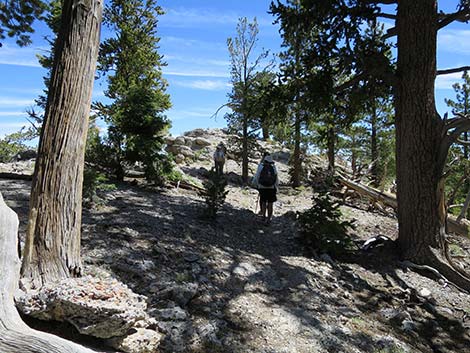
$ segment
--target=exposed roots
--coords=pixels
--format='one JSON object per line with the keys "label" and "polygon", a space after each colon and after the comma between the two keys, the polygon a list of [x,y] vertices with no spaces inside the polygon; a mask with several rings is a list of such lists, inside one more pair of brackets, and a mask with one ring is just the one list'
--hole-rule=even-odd
{"label": "exposed roots", "polygon": [[455,265],[450,257],[446,252],[429,247],[428,247],[426,251],[417,258],[410,261],[404,261],[403,263],[405,266],[422,270],[426,270],[431,272],[438,277],[453,285],[458,289],[463,292],[470,294],[470,275]]}

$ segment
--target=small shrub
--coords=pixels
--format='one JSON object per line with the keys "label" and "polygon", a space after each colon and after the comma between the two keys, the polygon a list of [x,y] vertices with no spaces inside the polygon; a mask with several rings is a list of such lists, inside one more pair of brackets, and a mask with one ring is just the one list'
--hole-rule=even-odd
{"label": "small shrub", "polygon": [[348,233],[348,229],[354,229],[354,221],[341,221],[342,214],[340,208],[340,204],[334,201],[328,191],[322,189],[314,199],[313,205],[309,210],[299,213],[298,221],[299,221],[301,240],[307,251],[312,252],[328,253],[332,256],[337,256],[351,249],[354,243]]}
{"label": "small shrub", "polygon": [[208,174],[208,179],[203,183],[204,191],[200,193],[202,197],[204,197],[207,208],[206,209],[206,214],[210,219],[215,219],[218,210],[221,208],[225,201],[226,195],[229,193],[225,189],[227,185],[227,181],[224,175],[219,175],[213,168]]}
{"label": "small shrub", "polygon": [[91,207],[102,202],[102,199],[98,196],[99,192],[111,191],[116,189],[116,185],[108,183],[108,179],[104,174],[99,172],[92,168],[85,168],[84,174],[83,191],[83,200],[85,207]]}
{"label": "small shrub", "polygon": [[35,137],[31,129],[22,128],[20,131],[7,135],[3,138],[0,138],[0,163],[7,163],[11,162],[15,159],[17,155],[29,149],[25,142],[30,140]]}

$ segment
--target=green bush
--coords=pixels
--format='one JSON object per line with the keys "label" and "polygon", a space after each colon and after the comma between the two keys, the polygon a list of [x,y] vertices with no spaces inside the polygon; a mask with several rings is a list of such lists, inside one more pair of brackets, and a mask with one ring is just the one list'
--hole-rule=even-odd
{"label": "green bush", "polygon": [[108,179],[103,172],[101,173],[92,168],[86,167],[84,171],[84,177],[82,197],[83,197],[83,202],[85,207],[92,207],[93,205],[100,204],[103,202],[102,198],[98,196],[100,192],[111,191],[116,189],[116,185],[109,183]]}
{"label": "green bush", "polygon": [[229,193],[225,189],[227,185],[227,181],[224,175],[219,175],[213,168],[208,175],[208,179],[203,183],[204,189],[200,194],[204,199],[207,207],[205,211],[207,216],[212,219],[216,219],[217,212],[222,206],[224,204],[226,196]]}
{"label": "green bush", "polygon": [[349,229],[354,229],[354,221],[341,221],[342,214],[339,203],[334,201],[327,190],[322,190],[313,198],[313,206],[308,210],[298,214],[299,228],[302,243],[310,253],[327,253],[332,256],[337,256],[350,250],[354,244],[348,232]]}
{"label": "green bush", "polygon": [[20,131],[7,135],[3,138],[0,139],[0,163],[8,163],[13,161],[17,155],[29,149],[29,147],[24,144],[25,141],[29,141],[36,136],[31,135],[33,134],[31,129],[22,128]]}

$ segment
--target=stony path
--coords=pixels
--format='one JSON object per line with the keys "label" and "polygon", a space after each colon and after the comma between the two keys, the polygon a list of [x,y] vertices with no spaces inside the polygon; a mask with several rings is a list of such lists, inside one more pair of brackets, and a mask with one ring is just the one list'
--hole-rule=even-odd
{"label": "stony path", "polygon": [[[122,184],[117,190],[107,193],[102,206],[84,212],[83,237],[83,258],[86,272],[98,276],[114,276],[148,298],[149,314],[158,320],[158,329],[166,335],[161,347],[162,352],[292,353],[331,352],[463,352],[470,342],[468,329],[457,325],[459,314],[453,307],[465,308],[470,298],[451,289],[438,286],[431,280],[397,268],[373,267],[374,257],[358,262],[342,263],[329,260],[319,261],[305,258],[295,238],[294,211],[310,207],[311,191],[282,188],[272,225],[266,228],[254,214],[256,191],[232,186],[223,210],[214,224],[201,217],[203,204],[197,195],[181,190],[162,190],[152,192]],[[395,220],[346,206],[343,211],[348,217],[357,219],[360,236],[366,238],[381,232],[390,235],[396,230]],[[6,200],[20,214],[21,230],[25,228],[28,194],[28,183],[0,180],[0,188]],[[428,288],[439,301],[413,296],[409,288]]]}

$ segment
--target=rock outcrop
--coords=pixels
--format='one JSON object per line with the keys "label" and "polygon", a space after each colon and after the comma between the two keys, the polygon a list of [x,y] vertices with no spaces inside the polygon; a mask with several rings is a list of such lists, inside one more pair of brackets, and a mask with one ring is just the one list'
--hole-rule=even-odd
{"label": "rock outcrop", "polygon": [[105,339],[114,347],[128,353],[149,352],[154,351],[158,346],[160,339],[160,334],[153,330],[149,330],[148,326],[156,326],[156,322],[148,316],[146,312],[147,306],[145,297],[134,293],[125,285],[115,279],[109,278],[103,279],[88,276],[81,278],[65,279],[57,283],[50,283],[37,290],[29,290],[17,298],[17,305],[23,313],[35,318],[43,320],[51,320],[70,323],[82,334]]}

